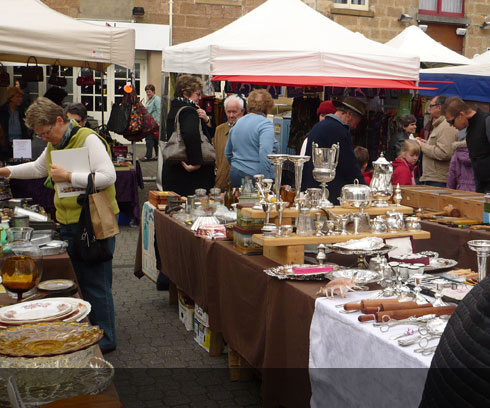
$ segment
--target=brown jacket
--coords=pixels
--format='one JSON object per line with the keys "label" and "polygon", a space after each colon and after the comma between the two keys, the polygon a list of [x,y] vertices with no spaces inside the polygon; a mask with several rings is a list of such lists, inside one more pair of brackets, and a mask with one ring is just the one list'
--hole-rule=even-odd
{"label": "brown jacket", "polygon": [[458,141],[458,131],[447,122],[444,116],[441,116],[432,122],[433,128],[426,143],[421,144],[421,150],[423,154],[422,163],[423,174],[419,181],[431,181],[447,183],[450,160],[454,151],[452,146],[453,142]]}
{"label": "brown jacket", "polygon": [[227,190],[227,184],[229,180],[229,175],[230,165],[227,160],[224,153],[226,145],[228,140],[228,135],[231,128],[227,122],[220,125],[216,128],[214,137],[212,141],[216,151],[216,187],[220,188],[222,192]]}

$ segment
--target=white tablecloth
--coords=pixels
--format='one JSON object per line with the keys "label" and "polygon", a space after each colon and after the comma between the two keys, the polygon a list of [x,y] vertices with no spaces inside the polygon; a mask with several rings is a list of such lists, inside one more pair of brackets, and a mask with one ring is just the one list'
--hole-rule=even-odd
{"label": "white tablecloth", "polygon": [[[371,323],[360,323],[358,319],[359,313],[343,314],[334,305],[348,302],[357,302],[370,296],[373,292],[363,292],[357,293],[349,292],[346,298],[335,297],[334,299],[321,298],[317,299],[310,329],[310,344],[309,371],[312,390],[311,407],[330,407],[417,407],[420,401],[428,369],[432,358],[412,351],[420,346],[400,347],[395,339],[390,341],[390,337],[405,331],[410,327],[417,331],[417,326],[402,325],[391,328],[387,333],[383,333]],[[432,341],[430,345],[436,345],[437,341]]]}

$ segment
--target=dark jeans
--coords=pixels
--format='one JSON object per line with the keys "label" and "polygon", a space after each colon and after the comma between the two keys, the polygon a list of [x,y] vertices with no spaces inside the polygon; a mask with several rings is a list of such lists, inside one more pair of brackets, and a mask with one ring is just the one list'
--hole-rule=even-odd
{"label": "dark jeans", "polygon": [[158,157],[158,140],[153,138],[153,134],[149,134],[149,135],[145,137],[146,147],[146,152],[145,157],[149,159],[152,158],[153,150],[155,153],[155,157]]}
{"label": "dark jeans", "polygon": [[[112,260],[93,265],[89,265],[76,259],[73,255],[73,245],[77,229],[79,224],[71,224],[67,225],[61,224],[59,230],[61,239],[68,241],[68,252],[77,277],[78,283],[82,293],[83,298],[91,304],[91,311],[89,315],[90,322],[94,325],[98,325],[104,332],[104,336],[98,345],[103,349],[112,349],[116,348],[116,338],[114,306],[112,292]],[[115,247],[115,236],[109,239],[109,247],[112,253],[114,253]]]}
{"label": "dark jeans", "polygon": [[480,181],[475,179],[475,182],[476,192],[481,193],[490,194],[490,180],[484,181]]}
{"label": "dark jeans", "polygon": [[241,187],[242,183],[242,179],[246,176],[249,176],[253,181],[253,175],[250,175],[244,172],[233,167],[231,167],[230,170],[229,177],[230,183],[232,188],[239,187]]}
{"label": "dark jeans", "polygon": [[446,187],[446,183],[433,181],[425,181],[421,182],[421,184],[429,186],[440,187]]}

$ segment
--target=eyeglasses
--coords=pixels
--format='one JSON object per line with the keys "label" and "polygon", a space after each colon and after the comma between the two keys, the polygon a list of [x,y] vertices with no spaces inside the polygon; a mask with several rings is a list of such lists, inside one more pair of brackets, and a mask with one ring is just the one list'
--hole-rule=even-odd
{"label": "eyeglasses", "polygon": [[456,118],[457,117],[452,118],[454,119],[448,120],[447,121],[449,125],[454,126],[454,125]]}
{"label": "eyeglasses", "polygon": [[432,108],[436,106],[440,106],[442,104],[429,104],[429,108]]}
{"label": "eyeglasses", "polygon": [[51,125],[47,131],[37,134],[35,134],[35,137],[42,139],[44,136],[48,136],[52,130],[53,126],[54,128],[54,123],[53,125]]}

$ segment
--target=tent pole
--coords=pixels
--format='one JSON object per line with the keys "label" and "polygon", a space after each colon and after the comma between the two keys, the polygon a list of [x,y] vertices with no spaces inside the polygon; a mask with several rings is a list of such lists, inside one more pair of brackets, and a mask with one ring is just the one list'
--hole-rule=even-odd
{"label": "tent pole", "polygon": [[100,71],[101,75],[101,122],[102,128],[104,125],[104,113],[105,109],[104,102],[104,72],[102,71]]}
{"label": "tent pole", "polygon": [[159,143],[158,162],[157,166],[156,183],[158,190],[163,190],[162,183],[162,174],[163,164],[162,149],[164,148],[166,141],[166,122],[168,114],[169,106],[169,85],[170,77],[168,73],[162,72],[162,85],[161,100],[162,106],[161,113]]}

